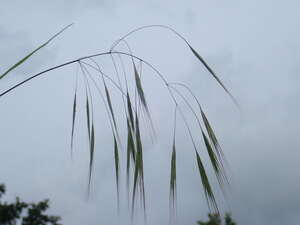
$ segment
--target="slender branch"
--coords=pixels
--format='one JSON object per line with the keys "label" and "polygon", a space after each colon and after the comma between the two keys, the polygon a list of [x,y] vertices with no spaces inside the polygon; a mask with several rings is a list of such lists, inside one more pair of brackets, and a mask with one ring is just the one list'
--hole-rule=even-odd
{"label": "slender branch", "polygon": [[102,74],[101,75],[108,79],[120,92],[122,95],[126,96],[126,94],[118,84],[109,76],[102,71],[90,64],[83,61],[80,63],[84,64],[98,72]]}
{"label": "slender branch", "polygon": [[26,83],[31,80],[40,76],[46,73],[63,67],[69,65],[76,63],[82,60],[100,56],[116,54],[129,56],[134,58],[140,60],[146,64],[153,70],[155,71],[158,76],[162,79],[166,86],[168,86],[168,83],[161,73],[156,69],[153,65],[137,56],[124,52],[120,52],[116,51],[114,52],[104,52],[86,56],[73,60],[69,61],[64,63],[50,68],[36,74],[32,76],[17,84],[5,91],[0,94],[0,98],[18,87]]}
{"label": "slender branch", "polygon": [[169,30],[175,34],[181,39],[188,45],[189,45],[188,41],[180,34],[177,31],[170,27],[165,25],[146,25],[148,26],[143,26],[135,29],[131,31],[119,39],[115,41],[111,47],[110,51],[112,51],[119,43],[132,34],[138,31],[145,29],[159,27],[157,28],[161,28]]}

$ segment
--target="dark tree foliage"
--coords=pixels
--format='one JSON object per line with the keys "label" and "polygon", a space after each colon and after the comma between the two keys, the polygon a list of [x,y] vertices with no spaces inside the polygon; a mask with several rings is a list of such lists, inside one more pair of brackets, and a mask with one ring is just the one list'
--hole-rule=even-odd
{"label": "dark tree foliage", "polygon": [[200,225],[224,225],[222,224],[227,225],[236,225],[236,222],[234,222],[229,213],[226,213],[224,219],[224,223],[222,223],[222,219],[221,219],[219,214],[208,214],[208,216],[209,220],[205,222],[201,221],[198,221],[197,224]]}
{"label": "dark tree foliage", "polygon": [[18,224],[25,225],[62,225],[58,223],[61,219],[60,217],[45,214],[45,212],[49,207],[49,200],[44,200],[37,203],[28,203],[21,201],[19,197],[16,198],[15,202],[12,203],[8,203],[1,200],[6,191],[5,185],[0,183],[0,225],[14,225]]}

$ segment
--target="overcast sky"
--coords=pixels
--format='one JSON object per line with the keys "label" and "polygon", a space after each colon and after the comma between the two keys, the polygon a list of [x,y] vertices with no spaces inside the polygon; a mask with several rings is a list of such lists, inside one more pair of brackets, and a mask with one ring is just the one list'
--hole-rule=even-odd
{"label": "overcast sky", "polygon": [[[135,54],[150,62],[163,73],[168,80],[184,82],[190,86],[200,100],[220,140],[230,166],[229,172],[231,183],[227,198],[222,197],[212,172],[209,173],[222,212],[231,212],[235,220],[242,225],[298,225],[300,220],[299,129],[300,65],[300,30],[299,1],[294,0],[279,1],[275,0],[245,1],[230,0],[224,1],[211,0],[183,1],[119,1],[98,0],[32,1],[0,0],[0,74],[10,66],[67,24],[74,23],[74,25],[23,65],[0,82],[1,92],[29,76],[44,69],[85,55],[107,51],[115,40],[136,27],[153,24],[169,25],[184,36],[207,61],[236,97],[241,106],[240,112],[192,54],[184,43],[171,33],[160,29],[143,30],[127,39]],[[62,216],[64,225],[130,224],[126,201],[124,172],[121,181],[121,208],[119,217],[117,212],[115,180],[114,175],[112,138],[101,103],[97,109],[100,115],[94,120],[98,123],[94,175],[90,199],[86,198],[88,175],[88,160],[87,135],[84,129],[84,111],[79,109],[80,118],[75,136],[74,158],[70,158],[70,133],[76,66],[70,66],[52,72],[21,87],[0,99],[0,152],[0,182],[4,182],[8,189],[8,201],[18,195],[28,202],[51,198],[51,213]],[[168,194],[170,154],[172,139],[173,106],[167,92],[157,77],[145,69],[143,81],[157,133],[157,141],[153,144],[145,136],[145,176],[149,225],[168,225]],[[180,128],[177,134],[178,150],[178,214],[176,225],[194,225],[198,219],[204,220],[208,211],[197,172],[191,143],[181,120],[177,120]],[[123,111],[115,94],[114,106],[119,115]],[[142,224],[141,213],[137,213],[136,224]],[[107,70],[114,71],[108,62],[103,60]],[[187,114],[189,122],[193,124],[192,114]],[[200,151],[205,155],[204,145],[200,145]],[[193,133],[200,132],[191,124]],[[123,129],[121,136],[127,135]]]}

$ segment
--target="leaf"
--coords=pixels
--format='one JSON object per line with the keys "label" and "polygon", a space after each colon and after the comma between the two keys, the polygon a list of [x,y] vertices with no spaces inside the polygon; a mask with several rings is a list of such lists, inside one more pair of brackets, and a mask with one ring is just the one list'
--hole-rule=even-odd
{"label": "leaf", "polygon": [[132,129],[134,130],[134,120],[132,106],[130,99],[129,93],[127,91],[127,105],[129,116]]}
{"label": "leaf", "polygon": [[144,211],[144,213],[146,209],[145,204],[145,199],[144,180],[143,160],[143,152],[141,139],[140,134],[139,122],[137,114],[136,116],[136,126],[135,124],[136,130],[136,156],[135,161],[134,180],[133,188],[132,205],[132,212],[134,211],[134,207],[135,201],[136,191],[139,184],[140,189],[141,199],[143,205]]}
{"label": "leaf", "polygon": [[129,143],[129,149],[131,154],[131,158],[134,162],[135,160],[136,155],[135,144],[134,142],[132,130],[130,129],[128,134],[129,136],[129,140],[128,145]]}
{"label": "leaf", "polygon": [[120,173],[119,168],[120,168],[119,163],[119,155],[117,142],[114,134],[114,153],[115,165],[116,181],[117,188],[118,198],[119,200],[119,171]]}
{"label": "leaf", "polygon": [[143,109],[145,109],[149,124],[150,124],[150,127],[154,135],[155,135],[155,130],[153,124],[153,123],[146,100],[144,92],[142,86],[140,76],[135,65],[134,60],[133,62],[134,72],[135,76],[136,86],[139,98],[142,103]]}
{"label": "leaf", "polygon": [[137,185],[138,179],[140,175],[141,161],[141,157],[142,147],[140,139],[140,133],[139,128],[138,117],[136,117],[136,146],[137,148],[135,164],[134,177],[133,192],[133,196],[132,207],[134,210],[134,205]]}
{"label": "leaf", "polygon": [[104,82],[105,91],[107,100],[109,107],[113,120],[114,124],[116,124],[114,114],[112,105],[110,96],[109,92],[105,83]]}
{"label": "leaf", "polygon": [[219,181],[220,173],[220,168],[219,163],[213,150],[210,144],[208,139],[204,133],[205,132],[201,131],[202,133],[202,134],[205,144],[209,157],[215,172],[218,179]]}
{"label": "leaf", "polygon": [[117,125],[116,122],[114,113],[111,101],[110,95],[107,87],[105,83],[104,81],[104,83],[105,91],[108,104],[109,108],[113,121],[113,122],[116,132],[117,137],[119,136],[118,133]]}
{"label": "leaf", "polygon": [[127,141],[127,162],[126,166],[127,184],[127,188],[129,187],[130,163],[130,162],[132,159],[134,163],[135,161],[135,147],[132,133],[129,122],[128,117],[127,119],[127,134],[128,132]]}
{"label": "leaf", "polygon": [[15,68],[19,66],[32,56],[32,55],[44,47],[48,44],[55,38],[68,28],[73,24],[71,24],[67,26],[53,36],[47,41],[41,45],[33,51],[27,55],[15,64],[12,66],[6,71],[2,74],[0,76],[0,80],[4,77],[10,72],[15,69]]}
{"label": "leaf", "polygon": [[72,123],[71,138],[71,154],[72,156],[73,149],[73,145],[74,129],[75,124],[76,112],[76,92],[75,92],[73,104],[73,111],[72,115],[73,115],[72,119]]}
{"label": "leaf", "polygon": [[95,140],[94,128],[94,124],[92,124],[91,134],[90,147],[90,157],[89,172],[89,187],[90,187],[92,172],[94,158],[94,154]]}
{"label": "leaf", "polygon": [[142,143],[141,139],[139,121],[137,113],[136,115],[136,136],[137,154],[136,159],[139,158],[139,177],[141,196],[141,200],[143,205],[144,211],[144,212],[146,211],[145,200],[145,196],[144,179],[144,175],[143,158],[143,150]]}
{"label": "leaf", "polygon": [[147,113],[149,114],[148,106],[147,105],[144,92],[142,86],[141,82],[140,77],[137,70],[135,65],[133,61],[133,63],[134,71],[136,84],[138,95],[143,105],[146,110]]}
{"label": "leaf", "polygon": [[216,201],[210,184],[208,178],[206,174],[206,172],[199,155],[197,151],[195,151],[196,155],[197,162],[198,168],[200,175],[202,183],[202,185],[204,189],[206,199],[209,207],[211,208],[211,205],[215,211],[218,212],[218,209]]}
{"label": "leaf", "polygon": [[239,105],[237,101],[236,101],[234,97],[229,91],[226,87],[221,81],[215,73],[205,61],[200,55],[192,46],[188,44],[189,47],[192,52],[205,67],[214,78],[220,85],[231,98],[233,101],[237,106]]}
{"label": "leaf", "polygon": [[200,107],[202,117],[210,140],[214,147],[215,148],[212,148],[208,139],[202,130],[202,133],[208,153],[212,163],[218,179],[220,185],[224,182],[229,183],[226,175],[225,170],[223,163],[223,161],[226,161],[225,157],[220,146],[215,134],[207,119],[207,118],[201,108]]}
{"label": "leaf", "polygon": [[201,114],[202,118],[208,134],[211,141],[212,142],[217,153],[218,157],[221,163],[224,159],[225,161],[225,156],[218,141],[213,129],[212,128],[206,116],[201,107],[200,106]]}
{"label": "leaf", "polygon": [[130,133],[131,131],[128,119],[127,117],[127,151],[126,168],[126,178],[127,190],[129,190],[129,185],[130,169],[130,162],[131,150],[130,137]]}
{"label": "leaf", "polygon": [[140,174],[141,161],[140,152],[137,152],[137,155],[135,163],[134,176],[133,186],[132,199],[132,214],[134,211],[135,199],[136,195],[137,185],[139,180]]}
{"label": "leaf", "polygon": [[175,140],[173,143],[173,147],[171,159],[171,167],[170,184],[170,199],[173,203],[173,209],[174,207],[175,196],[176,190],[176,155]]}
{"label": "leaf", "polygon": [[89,102],[88,95],[85,97],[87,97],[86,100],[86,109],[87,119],[87,123],[88,133],[89,141],[91,140],[91,136],[90,131],[91,133],[90,128],[90,113]]}

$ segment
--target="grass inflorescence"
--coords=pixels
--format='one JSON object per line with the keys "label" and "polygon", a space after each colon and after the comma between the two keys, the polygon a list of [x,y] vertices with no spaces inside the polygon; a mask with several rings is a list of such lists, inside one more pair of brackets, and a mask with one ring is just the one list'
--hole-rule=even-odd
{"label": "grass inflorescence", "polygon": [[[177,178],[176,168],[178,163],[176,156],[177,151],[180,151],[176,144],[176,130],[177,116],[179,115],[183,120],[193,145],[195,153],[195,164],[198,169],[201,182],[208,205],[212,211],[218,212],[218,208],[214,193],[207,174],[207,169],[204,165],[200,153],[200,149],[197,145],[192,132],[181,107],[178,103],[178,98],[182,99],[197,120],[199,130],[195,135],[202,140],[212,167],[215,173],[221,187],[228,183],[224,165],[225,157],[215,133],[198,99],[191,89],[184,83],[168,82],[164,75],[150,63],[142,58],[135,55],[130,46],[126,41],[126,38],[135,33],[144,29],[155,28],[160,28],[169,30],[182,40],[191,52],[232,99],[236,103],[235,99],[216,74],[204,59],[191,45],[185,38],[172,28],[162,25],[148,25],[133,30],[117,40],[112,46],[109,51],[86,56],[70,61],[48,69],[31,76],[23,81],[0,93],[0,98],[33,79],[48,74],[48,72],[59,68],[78,63],[85,89],[85,104],[82,106],[78,101],[78,74],[76,74],[76,82],[72,108],[71,139],[71,156],[74,148],[74,137],[76,130],[77,111],[79,107],[85,107],[86,117],[86,126],[88,138],[90,156],[89,169],[89,190],[91,184],[96,146],[96,138],[98,134],[96,128],[94,121],[95,112],[94,104],[98,104],[99,96],[106,111],[112,134],[113,140],[113,151],[115,166],[115,172],[118,200],[119,202],[119,194],[121,169],[120,164],[123,160],[126,167],[126,181],[128,201],[131,201],[131,210],[133,216],[138,196],[141,201],[141,205],[146,215],[146,199],[145,182],[143,138],[141,133],[148,131],[141,128],[141,121],[142,117],[153,128],[153,123],[151,117],[151,111],[146,96],[141,77],[141,71],[138,70],[137,65],[149,67],[153,72],[153,74],[159,77],[167,89],[174,104],[174,125],[170,164],[170,193],[169,198],[171,215],[175,215],[176,204]],[[122,98],[123,104],[127,137],[125,146],[126,150],[126,156],[124,160],[119,152],[122,147],[122,143],[119,133],[119,127],[114,108],[112,94],[112,87],[119,92]],[[70,26],[70,24],[39,47],[16,63],[0,76],[0,80],[31,57],[35,53],[40,50]],[[111,57],[116,76],[112,76],[105,73],[96,59],[107,56]],[[122,57],[128,57],[132,64],[133,70],[133,74],[129,75],[124,64]],[[129,51],[120,51],[116,50],[120,43],[124,43]],[[182,87],[196,101],[191,101],[185,96]],[[128,87],[131,79],[134,86],[133,91]],[[104,86],[100,87],[99,82]],[[122,74],[124,79],[121,79]]]}

